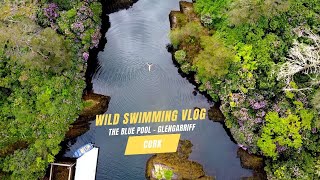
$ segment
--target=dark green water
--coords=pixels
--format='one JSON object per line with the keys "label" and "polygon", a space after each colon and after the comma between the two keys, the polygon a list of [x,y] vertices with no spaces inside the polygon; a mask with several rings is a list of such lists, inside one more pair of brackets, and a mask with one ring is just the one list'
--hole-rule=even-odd
{"label": "dark green water", "polygon": [[[170,28],[168,16],[170,11],[179,9],[179,0],[140,0],[129,9],[110,14],[111,27],[107,33],[107,43],[104,50],[98,54],[99,66],[93,78],[93,88],[95,93],[112,96],[107,113],[118,113],[175,109],[181,110],[187,108],[199,107],[208,109],[213,104],[200,94],[194,95],[195,87],[179,74],[171,59],[171,54],[167,52],[166,46],[169,42],[168,35]],[[190,159],[198,162],[203,165],[206,173],[222,180],[232,180],[251,175],[251,171],[241,168],[240,161],[236,154],[238,146],[231,141],[221,124],[207,120],[198,122],[194,132],[182,133],[181,139],[189,139],[194,146]],[[90,142],[95,143],[100,149],[97,171],[97,180],[109,179],[114,180],[145,180],[145,168],[149,155],[123,156],[128,136],[108,137],[108,127],[96,127],[93,121],[88,132],[77,138],[75,144],[71,145],[68,155],[84,144]],[[147,62],[154,64],[150,73],[148,70]],[[150,124],[155,130],[158,124]]]}

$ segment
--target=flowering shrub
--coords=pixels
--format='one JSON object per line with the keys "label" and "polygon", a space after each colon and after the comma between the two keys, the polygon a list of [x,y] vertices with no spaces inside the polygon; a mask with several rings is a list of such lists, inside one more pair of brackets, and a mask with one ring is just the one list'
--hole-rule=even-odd
{"label": "flowering shrub", "polygon": [[73,32],[78,33],[76,34],[84,32],[85,28],[82,22],[76,22],[71,25],[71,30],[72,28]]}
{"label": "flowering shrub", "polygon": [[96,29],[95,31],[91,36],[91,45],[92,43],[91,48],[95,48],[93,47],[97,48],[99,44],[99,42],[101,38],[102,35],[101,34],[100,29]]}
{"label": "flowering shrub", "polygon": [[266,107],[267,103],[264,99],[264,101],[257,101],[253,100],[249,102],[251,103],[250,104],[252,108],[256,110],[261,109]]}
{"label": "flowering shrub", "polygon": [[89,18],[93,17],[93,13],[91,9],[89,8],[91,7],[86,6],[89,4],[85,4],[81,6],[78,10],[77,14],[77,18],[81,21],[86,20],[88,18]]}
{"label": "flowering shrub", "polygon": [[44,15],[48,18],[50,22],[54,22],[59,16],[59,11],[58,11],[59,9],[57,5],[58,4],[52,3],[48,4],[44,9]]}
{"label": "flowering shrub", "polygon": [[[100,28],[101,24],[100,16],[102,12],[101,10],[102,8],[100,3],[95,0],[88,0],[76,3],[74,1],[74,7],[66,10],[59,11],[59,7],[56,3],[52,3],[44,5],[43,12],[39,12],[38,16],[43,23],[42,24],[51,26],[52,27],[60,32],[65,35],[76,43],[82,42],[84,46],[82,51],[85,52],[87,48],[92,48],[97,47],[101,38]],[[43,13],[46,19],[41,19],[41,13]],[[65,4],[60,2],[57,4]],[[45,23],[47,21],[50,23]]]}
{"label": "flowering shrub", "polygon": [[86,62],[89,58],[89,53],[85,52],[83,54],[83,58]]}

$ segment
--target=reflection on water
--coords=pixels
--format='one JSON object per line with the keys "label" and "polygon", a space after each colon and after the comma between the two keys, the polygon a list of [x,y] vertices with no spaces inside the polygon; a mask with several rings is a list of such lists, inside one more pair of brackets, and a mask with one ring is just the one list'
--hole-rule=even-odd
{"label": "reflection on water", "polygon": [[[161,110],[174,109],[180,110],[185,109],[192,109],[196,107],[209,109],[213,104],[202,95],[194,92],[195,86],[179,75],[178,70],[173,64],[170,53],[166,51],[166,46],[169,42],[168,35],[170,29],[168,16],[170,11],[179,9],[178,0],[140,0],[129,9],[110,14],[111,27],[107,33],[107,43],[104,50],[98,54],[99,66],[93,78],[93,88],[96,93],[111,96],[111,99],[107,113],[118,113]],[[192,141],[193,149],[190,159],[198,162],[203,165],[207,174],[224,180],[235,179],[245,176],[249,176],[252,172],[241,168],[239,160],[236,156],[237,147],[230,139],[221,124],[207,120],[198,122],[194,132],[182,133],[182,139],[188,139]],[[98,180],[106,179],[119,180],[145,180],[145,173],[146,161],[152,155],[123,156],[128,136],[108,137],[108,127],[95,127],[94,120],[88,132],[78,138],[76,143],[71,146],[67,156],[85,143],[92,142],[100,147],[97,175]],[[147,63],[154,64],[149,72]],[[150,124],[151,128],[156,128],[159,124]]]}

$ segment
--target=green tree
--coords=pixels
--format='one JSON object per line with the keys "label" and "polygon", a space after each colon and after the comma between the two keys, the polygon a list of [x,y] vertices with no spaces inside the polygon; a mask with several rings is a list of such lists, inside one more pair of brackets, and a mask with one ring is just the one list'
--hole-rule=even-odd
{"label": "green tree", "polygon": [[268,0],[264,1],[256,0],[249,0],[245,1],[239,0],[234,0],[231,4],[229,14],[228,12],[230,23],[238,25],[238,24],[247,23],[256,23],[261,16],[264,16],[270,18],[283,12],[288,11],[288,10],[290,6],[290,0]]}
{"label": "green tree", "polygon": [[201,39],[201,46],[204,50],[200,51],[196,58],[194,59],[193,63],[197,70],[199,77],[212,77],[221,78],[228,73],[228,69],[230,64],[233,60],[235,56],[231,49],[227,48],[224,44],[222,40],[216,36],[208,37],[210,36],[203,36]]}
{"label": "green tree", "polygon": [[299,117],[295,115],[291,114],[283,118],[279,117],[278,112],[269,112],[266,116],[265,121],[266,119],[266,125],[262,129],[262,133],[260,138],[257,143],[258,147],[262,150],[263,154],[274,159],[276,159],[278,156],[276,144],[287,147],[291,147],[296,149],[302,146],[302,138],[299,132],[301,128],[301,121]]}

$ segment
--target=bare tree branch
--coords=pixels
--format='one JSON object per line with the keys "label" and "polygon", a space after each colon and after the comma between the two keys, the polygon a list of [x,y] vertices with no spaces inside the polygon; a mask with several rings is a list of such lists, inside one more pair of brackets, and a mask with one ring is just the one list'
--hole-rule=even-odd
{"label": "bare tree branch", "polygon": [[312,90],[312,88],[303,88],[299,89],[289,88],[284,88],[283,91],[297,91],[295,92],[300,91]]}
{"label": "bare tree branch", "polygon": [[288,83],[290,81],[292,77],[292,76],[298,73],[311,74],[315,74],[320,73],[320,37],[317,35],[308,30],[302,30],[298,33],[303,34],[305,34],[306,37],[312,40],[313,40],[314,44],[313,45],[309,45],[297,42],[297,41],[294,42],[294,46],[290,49],[289,53],[289,57],[287,58],[287,62],[280,66],[280,68],[277,75],[277,79],[280,80],[286,79]]}

